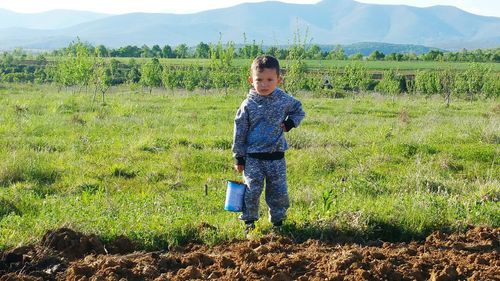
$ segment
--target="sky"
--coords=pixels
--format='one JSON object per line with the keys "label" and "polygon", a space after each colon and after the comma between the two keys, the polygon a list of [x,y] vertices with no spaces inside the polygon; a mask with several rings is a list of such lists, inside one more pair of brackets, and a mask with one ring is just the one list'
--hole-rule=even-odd
{"label": "sky", "polygon": [[[135,12],[179,13],[192,13],[207,10],[232,6],[246,2],[261,2],[265,0],[139,0],[86,0],[82,1],[60,0],[0,0],[0,8],[19,12],[32,13],[58,9],[81,10],[113,14],[119,14]],[[359,2],[377,4],[403,4],[412,6],[425,7],[436,5],[451,5],[475,14],[500,17],[500,0],[394,0],[355,0]],[[313,4],[319,2],[319,0],[281,0],[281,2],[309,4]]]}

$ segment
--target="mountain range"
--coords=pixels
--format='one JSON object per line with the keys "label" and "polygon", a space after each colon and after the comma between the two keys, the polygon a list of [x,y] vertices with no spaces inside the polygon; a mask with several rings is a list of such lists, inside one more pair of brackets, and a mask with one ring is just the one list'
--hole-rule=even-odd
{"label": "mountain range", "polygon": [[267,45],[291,44],[298,40],[318,44],[350,44],[358,42],[377,42],[422,45],[445,49],[478,48],[491,48],[500,46],[500,18],[475,15],[451,6],[437,6],[420,8],[403,5],[380,5],[359,3],[353,0],[324,0],[315,4],[293,4],[274,1],[241,4],[231,7],[190,14],[135,13],[115,15],[76,11],[60,10],[34,14],[23,14],[0,9],[0,49],[9,49],[19,47],[27,49],[48,49],[64,47],[78,38],[95,45],[100,44],[113,48],[129,45],[169,45],[173,46],[183,43],[193,46],[201,42],[209,43],[216,42],[221,38],[222,42],[232,41],[236,43],[243,43],[244,39]]}

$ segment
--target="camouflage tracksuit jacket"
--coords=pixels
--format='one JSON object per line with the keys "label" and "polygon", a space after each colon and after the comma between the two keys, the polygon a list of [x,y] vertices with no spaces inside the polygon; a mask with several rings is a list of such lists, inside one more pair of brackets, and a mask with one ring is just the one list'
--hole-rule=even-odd
{"label": "camouflage tracksuit jacket", "polygon": [[284,131],[280,126],[283,122],[288,130],[299,125],[305,115],[300,101],[292,97],[279,88],[276,88],[272,94],[267,96],[261,96],[255,90],[251,89],[248,94],[247,98],[243,101],[236,114],[234,125],[234,139],[232,148],[234,157],[238,160],[246,157],[248,153],[264,153],[283,152],[288,149],[288,145],[285,139]]}

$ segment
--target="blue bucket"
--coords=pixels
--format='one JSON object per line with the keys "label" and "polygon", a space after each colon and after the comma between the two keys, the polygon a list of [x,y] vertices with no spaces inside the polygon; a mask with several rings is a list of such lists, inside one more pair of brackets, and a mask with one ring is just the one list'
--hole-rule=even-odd
{"label": "blue bucket", "polygon": [[224,208],[225,210],[233,212],[241,212],[243,209],[244,199],[244,195],[246,187],[247,186],[243,183],[234,181],[228,181],[227,183],[226,198]]}

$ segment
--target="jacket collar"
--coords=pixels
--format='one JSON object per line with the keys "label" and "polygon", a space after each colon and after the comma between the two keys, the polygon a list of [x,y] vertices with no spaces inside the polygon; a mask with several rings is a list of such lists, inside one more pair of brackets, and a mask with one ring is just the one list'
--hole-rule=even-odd
{"label": "jacket collar", "polygon": [[256,92],[254,88],[250,89],[248,94],[247,96],[248,98],[253,100],[258,101],[267,100],[265,99],[273,100],[279,96],[283,93],[283,92],[284,91],[277,87],[270,95],[266,96],[259,95],[257,91]]}

